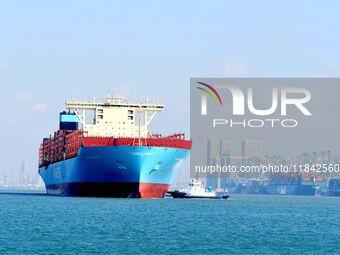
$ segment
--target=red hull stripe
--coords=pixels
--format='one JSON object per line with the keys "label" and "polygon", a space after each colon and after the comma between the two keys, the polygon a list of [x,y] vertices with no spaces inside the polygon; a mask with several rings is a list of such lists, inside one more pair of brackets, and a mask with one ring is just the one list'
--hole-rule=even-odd
{"label": "red hull stripe", "polygon": [[168,190],[170,185],[166,184],[145,183],[144,183],[140,183],[139,186],[139,190],[141,198],[164,198]]}

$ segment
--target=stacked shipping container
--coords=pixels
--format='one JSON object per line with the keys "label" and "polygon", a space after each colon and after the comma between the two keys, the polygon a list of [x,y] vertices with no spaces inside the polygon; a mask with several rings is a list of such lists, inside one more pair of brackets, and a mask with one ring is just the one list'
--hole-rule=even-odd
{"label": "stacked shipping container", "polygon": [[167,147],[171,147],[187,149],[191,148],[191,140],[185,140],[184,134],[176,134],[162,138],[160,135],[151,135],[147,138],[133,138],[123,137],[119,138],[107,137],[88,137],[86,132],[78,130],[58,130],[53,137],[47,138],[44,139],[40,146],[39,157],[39,167],[46,166],[52,163],[77,156],[79,148],[81,145],[85,147],[100,146],[144,146]]}

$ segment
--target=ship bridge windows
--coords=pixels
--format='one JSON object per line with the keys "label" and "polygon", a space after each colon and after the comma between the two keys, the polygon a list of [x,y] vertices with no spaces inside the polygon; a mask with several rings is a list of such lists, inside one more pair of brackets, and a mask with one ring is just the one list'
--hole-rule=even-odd
{"label": "ship bridge windows", "polygon": [[98,117],[97,115],[98,119],[103,119],[103,115],[98,115]]}
{"label": "ship bridge windows", "polygon": [[128,116],[128,120],[133,120],[133,116]]}
{"label": "ship bridge windows", "polygon": [[103,109],[98,109],[98,111],[97,109],[98,113],[103,113]]}

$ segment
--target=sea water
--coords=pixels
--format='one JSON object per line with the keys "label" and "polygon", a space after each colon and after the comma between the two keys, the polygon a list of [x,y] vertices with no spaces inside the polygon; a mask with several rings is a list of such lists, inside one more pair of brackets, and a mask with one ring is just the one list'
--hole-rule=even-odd
{"label": "sea water", "polygon": [[340,254],[340,198],[327,197],[232,195],[230,200],[137,199],[88,198],[66,197],[56,197],[39,194],[0,193],[0,254],[194,254]]}

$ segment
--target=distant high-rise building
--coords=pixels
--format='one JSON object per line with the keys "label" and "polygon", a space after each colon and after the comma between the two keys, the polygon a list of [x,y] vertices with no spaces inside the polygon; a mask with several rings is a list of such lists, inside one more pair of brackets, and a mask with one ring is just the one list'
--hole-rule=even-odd
{"label": "distant high-rise building", "polygon": [[213,161],[217,161],[215,160],[220,157],[220,140],[216,139],[210,139],[208,140],[207,149],[207,164],[210,165],[211,165]]}
{"label": "distant high-rise building", "polygon": [[260,159],[262,158],[262,142],[257,140],[245,139],[247,140],[242,140],[242,157],[245,159],[257,158]]}
{"label": "distant high-rise building", "polygon": [[[229,140],[223,139],[209,139],[207,145],[207,163],[208,167],[210,165],[214,166],[219,165],[223,165],[227,162],[231,152],[231,143]],[[220,186],[221,180],[221,173],[207,173],[207,185],[214,188],[219,188]]]}
{"label": "distant high-rise building", "polygon": [[231,153],[231,149],[232,149],[231,145],[231,141],[230,140],[222,139],[220,144],[221,148],[220,155],[222,157],[229,156]]}
{"label": "distant high-rise building", "polygon": [[[220,160],[220,141],[217,139],[209,139],[207,145],[207,166],[214,165],[218,164]],[[215,173],[207,173],[207,186],[210,187],[216,187],[217,185],[217,174]]]}
{"label": "distant high-rise building", "polygon": [[220,158],[227,155],[230,155],[231,151],[231,144],[230,140],[222,139],[210,139],[208,140],[207,149],[207,164],[210,165],[212,164],[212,161],[215,161]]}
{"label": "distant high-rise building", "polygon": [[29,174],[27,162],[24,160],[23,159],[21,166],[21,170],[19,174],[20,174],[20,184],[22,185],[26,185],[29,181]]}

